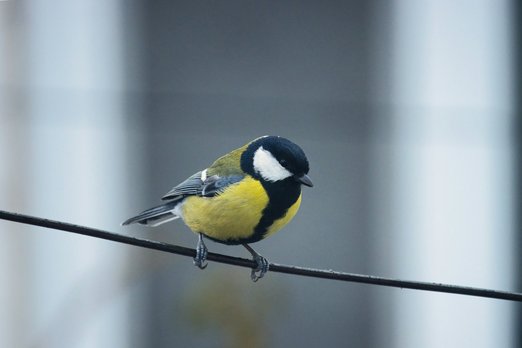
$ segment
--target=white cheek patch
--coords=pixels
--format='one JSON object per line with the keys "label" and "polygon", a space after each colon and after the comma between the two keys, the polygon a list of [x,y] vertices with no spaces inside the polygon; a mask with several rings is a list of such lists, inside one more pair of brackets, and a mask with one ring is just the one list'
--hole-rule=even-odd
{"label": "white cheek patch", "polygon": [[283,180],[293,175],[293,174],[283,167],[274,157],[270,152],[266,150],[261,146],[256,151],[254,155],[253,162],[253,166],[255,171],[259,173],[265,180],[273,182]]}

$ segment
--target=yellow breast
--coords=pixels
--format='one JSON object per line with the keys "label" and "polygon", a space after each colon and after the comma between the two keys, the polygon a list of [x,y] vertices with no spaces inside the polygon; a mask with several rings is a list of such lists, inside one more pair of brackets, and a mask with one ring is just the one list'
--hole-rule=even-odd
{"label": "yellow breast", "polygon": [[275,220],[273,224],[269,227],[267,233],[265,234],[265,238],[273,234],[278,231],[291,221],[297,212],[299,208],[301,203],[301,199],[302,195],[300,194],[296,202],[289,208],[284,216],[279,219]]}
{"label": "yellow breast", "polygon": [[[249,177],[236,184],[230,186],[222,194],[212,197],[188,196],[181,207],[183,220],[194,233],[202,233],[215,240],[236,244],[234,241],[241,243],[253,237],[256,228],[269,201],[269,197],[260,182]],[[295,203],[287,210],[286,214],[272,223],[263,235],[255,239],[257,240],[268,237],[281,229],[294,217],[301,203],[301,194]]]}
{"label": "yellow breast", "polygon": [[212,197],[207,197],[191,196],[186,198],[182,208],[183,220],[191,230],[197,233],[201,232],[210,237],[218,240],[245,239],[253,235],[254,230],[262,215],[262,212],[268,203],[268,196],[266,192],[258,181],[252,178],[245,178],[244,180],[227,188],[225,192],[219,195]]}

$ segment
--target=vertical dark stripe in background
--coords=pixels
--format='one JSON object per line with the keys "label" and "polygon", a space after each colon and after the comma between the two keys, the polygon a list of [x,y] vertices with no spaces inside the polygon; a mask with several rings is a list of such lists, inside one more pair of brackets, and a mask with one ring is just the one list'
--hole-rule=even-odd
{"label": "vertical dark stripe in background", "polygon": [[[368,105],[374,97],[368,89],[368,76],[377,69],[369,66],[369,58],[379,54],[369,43],[369,2],[357,1],[320,2],[254,2],[250,1],[206,2],[138,0],[145,45],[141,62],[144,124],[138,133],[143,139],[145,196],[140,201],[154,202],[160,194],[197,169],[203,168],[220,155],[261,134],[283,134],[303,146],[313,162],[313,179],[321,183],[324,192],[340,190],[335,180],[329,180],[328,172],[343,173],[343,190],[348,194],[331,197],[331,207],[343,207],[351,215],[348,221],[338,219],[325,230],[337,231],[327,237],[307,233],[305,245],[320,245],[325,250],[337,248],[325,262],[370,273],[369,228],[373,216],[369,191],[373,185],[368,176],[373,137],[371,127],[379,121],[371,117]],[[356,347],[370,347],[378,328],[368,308],[375,300],[365,287],[353,287],[347,293],[335,285],[323,285],[320,292],[333,295],[321,297],[321,305],[312,305],[317,296],[310,287],[288,300],[284,310],[277,307],[277,298],[267,301],[264,314],[278,324],[277,335],[264,334],[261,319],[253,336],[264,336],[267,346],[343,345],[347,342]],[[218,268],[213,265],[203,274],[195,272],[189,262],[150,253],[142,257],[149,264],[165,264],[162,270],[148,273],[150,278],[143,290],[144,310],[136,315],[143,338],[140,346],[161,347],[199,345],[214,341],[213,345],[225,345],[221,340],[234,336],[225,330],[206,332],[201,326],[205,317],[209,319],[214,311],[211,307],[192,324],[187,319],[187,294],[201,296],[196,284],[216,284]],[[287,260],[299,264],[312,263],[306,248],[289,247],[300,242],[287,233],[267,242],[258,250],[275,261],[279,252]],[[234,285],[228,290],[253,297],[262,295],[262,286],[273,288],[272,294],[285,293],[298,288],[303,280],[271,277],[260,286]],[[180,222],[152,230],[155,239],[194,246],[194,238]],[[308,221],[318,221],[323,208],[307,195]],[[244,256],[244,251],[211,243],[211,251]],[[284,335],[302,329],[303,324],[323,334]],[[313,316],[320,325],[304,315],[306,305],[314,306]],[[221,283],[236,276],[227,270]],[[304,221],[302,212],[294,227]],[[341,251],[336,240],[345,241]],[[221,295],[208,291],[208,298]],[[340,305],[351,310],[342,312]],[[213,320],[211,326],[222,325]],[[230,318],[240,322],[240,316]]]}

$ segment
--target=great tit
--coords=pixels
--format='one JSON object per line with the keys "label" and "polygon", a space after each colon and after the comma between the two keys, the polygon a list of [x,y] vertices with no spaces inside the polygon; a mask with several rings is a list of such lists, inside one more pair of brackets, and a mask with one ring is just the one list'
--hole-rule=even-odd
{"label": "great tit", "polygon": [[172,189],[162,198],[166,203],[144,211],[138,215],[123,222],[122,226],[137,223],[150,226],[156,226],[181,217],[186,225],[198,235],[198,239],[194,264],[203,270],[206,266],[207,248],[203,240],[203,236],[216,242],[231,245],[243,245],[251,254],[258,267],[251,272],[251,279],[256,281],[264,276],[269,267],[269,262],[248,245],[270,236],[282,228],[294,217],[301,203],[301,185],[312,187],[312,182],[308,175],[309,165],[306,155],[299,146],[287,139],[277,136],[262,136],[219,158],[208,168],[196,173]]}

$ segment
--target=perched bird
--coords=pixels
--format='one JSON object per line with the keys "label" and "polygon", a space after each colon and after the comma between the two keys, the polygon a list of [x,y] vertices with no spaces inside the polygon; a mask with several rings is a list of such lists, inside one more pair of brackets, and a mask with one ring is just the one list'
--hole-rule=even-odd
{"label": "perched bird", "polygon": [[203,270],[206,266],[207,248],[202,237],[221,243],[231,245],[243,245],[251,254],[258,267],[251,272],[252,280],[256,281],[264,276],[269,267],[268,261],[248,245],[261,240],[275,233],[283,227],[294,217],[301,203],[301,185],[314,186],[308,176],[309,164],[305,154],[299,146],[281,136],[263,136],[219,158],[208,168],[196,173],[175,187],[162,198],[166,203],[144,211],[138,215],[123,222],[122,225],[138,223],[150,226],[156,226],[180,217],[192,231],[198,234],[198,240],[194,264]]}

